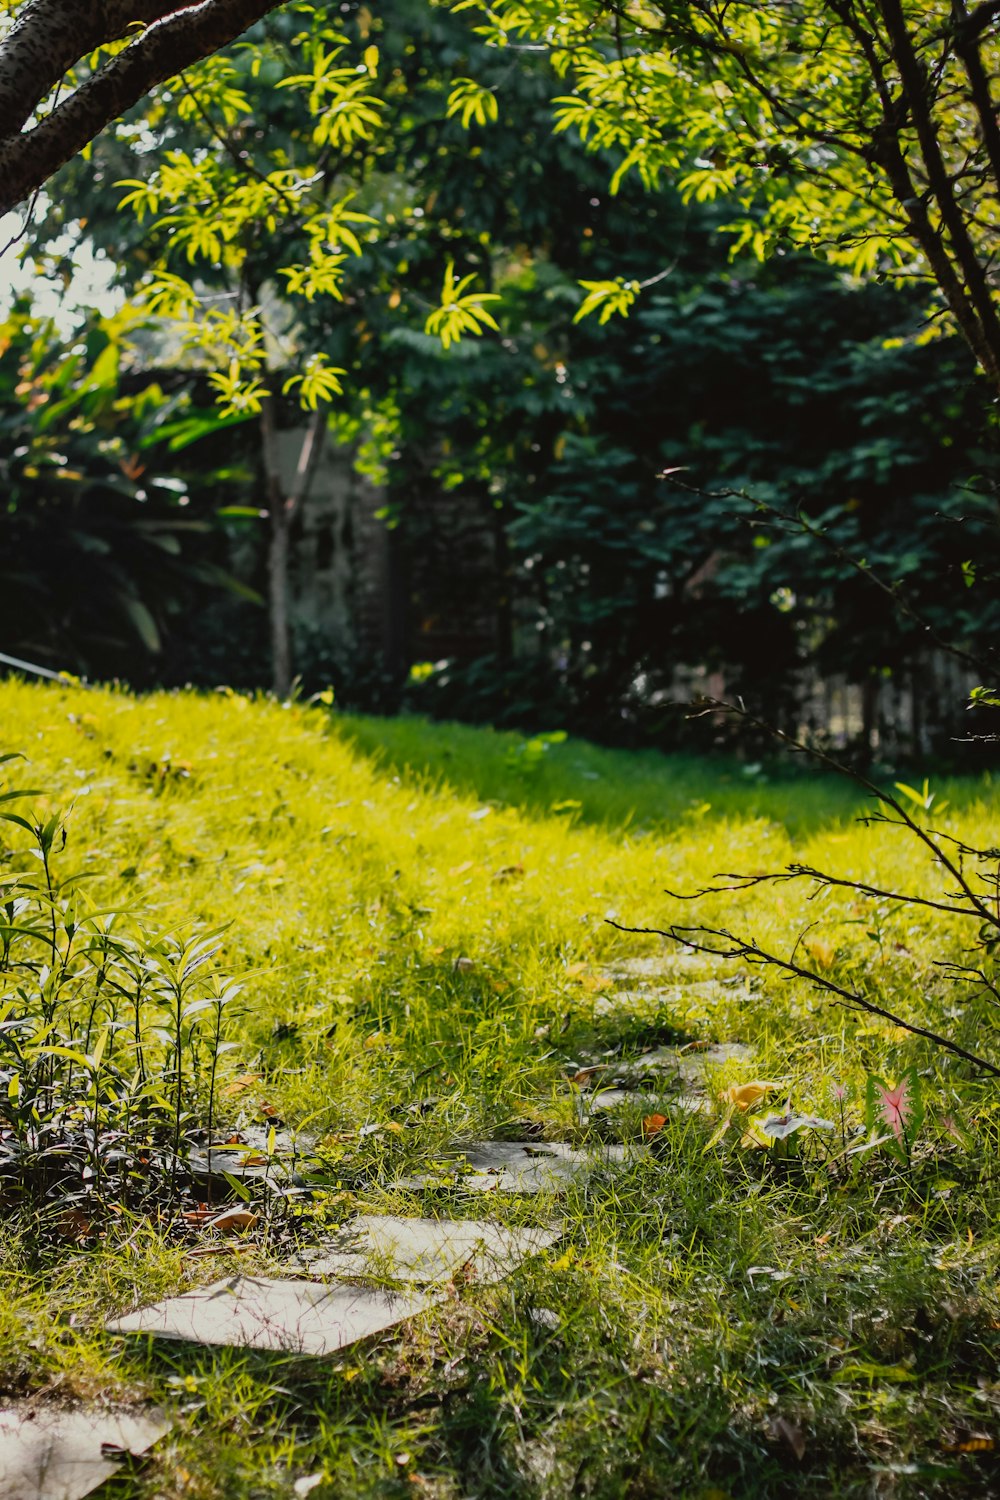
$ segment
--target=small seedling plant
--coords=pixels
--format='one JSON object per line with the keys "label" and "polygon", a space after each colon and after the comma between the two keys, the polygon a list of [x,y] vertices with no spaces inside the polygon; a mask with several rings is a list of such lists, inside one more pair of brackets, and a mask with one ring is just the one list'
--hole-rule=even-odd
{"label": "small seedling plant", "polygon": [[[99,908],[89,898],[84,874],[61,874],[60,861],[69,839],[63,814],[34,815],[30,807],[40,790],[4,785],[0,793],[0,1067],[0,1202],[52,1207],[82,1225],[111,1208],[175,1210],[190,1183],[189,1148],[205,1129],[211,1142],[220,1058],[234,1045],[225,1039],[226,1016],[240,993],[240,986],[219,970],[223,929],[153,933],[131,910]],[[9,770],[19,758],[7,753],[1,761]]]}

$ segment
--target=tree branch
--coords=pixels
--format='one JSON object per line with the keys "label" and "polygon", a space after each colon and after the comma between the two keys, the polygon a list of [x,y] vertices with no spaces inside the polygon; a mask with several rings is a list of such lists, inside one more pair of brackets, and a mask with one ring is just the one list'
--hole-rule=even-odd
{"label": "tree branch", "polygon": [[947,871],[957,884],[960,894],[955,900],[966,900],[985,925],[1000,928],[1000,916],[991,911],[971,887],[959,864],[950,858],[933,836],[916,821],[899,801],[858,770],[844,764],[822,749],[806,744],[772,724],[758,718],[741,703],[731,703],[710,697],[698,700],[699,715],[721,711],[732,714],[768,734],[792,750],[852,780],[876,801],[894,812],[899,825],[905,827],[925,846],[935,862]]}
{"label": "tree branch", "polygon": [[875,899],[884,898],[910,905],[922,906],[948,915],[970,917],[982,923],[982,911],[963,906],[881,888],[862,881],[832,875],[813,867],[791,863],[784,871],[767,872],[757,875],[723,872],[716,875],[715,879],[729,882],[728,884],[707,886],[692,892],[679,892],[668,889],[664,892],[675,900],[696,901],[708,896],[729,894],[769,883],[788,882],[803,879],[810,880],[822,887],[840,887]]}
{"label": "tree branch", "polygon": [[[0,45],[0,214],[14,208],[92,140],[107,125],[137,103],[149,90],[228,44],[277,5],[274,0],[203,0],[191,5],[169,0],[109,0],[87,7],[68,0],[31,0]],[[30,114],[73,64],[102,44],[121,39],[136,22],[147,28],[29,131],[23,128]]]}
{"label": "tree branch", "polygon": [[1000,188],[1000,127],[997,120],[997,106],[993,98],[990,80],[984,66],[977,35],[971,34],[968,28],[969,14],[964,0],[952,0],[952,11],[955,22],[953,36],[955,50],[968,76],[973,103],[977,114],[993,177],[995,190]]}
{"label": "tree branch", "polygon": [[[903,149],[901,134],[903,119],[900,102],[895,96],[878,49],[876,37],[863,23],[848,0],[829,0],[831,7],[844,23],[860,48],[875,86],[883,118],[882,125],[873,142],[873,160],[886,174],[893,194],[906,217],[911,233],[926,257],[934,279],[974,355],[995,388],[1000,388],[1000,367],[986,336],[970,294],[949,254],[948,245],[932,220]],[[884,21],[887,0],[877,0]]]}
{"label": "tree branch", "polygon": [[984,0],[970,12],[964,23],[964,28],[967,35],[976,39],[1000,17],[1000,0]]}
{"label": "tree branch", "polygon": [[880,10],[888,33],[891,53],[898,69],[904,97],[918,139],[927,179],[964,282],[964,287],[978,323],[979,345],[975,353],[995,386],[1000,385],[1000,324],[988,282],[973,245],[944,160],[926,72],[917,54],[900,0],[880,0]]}

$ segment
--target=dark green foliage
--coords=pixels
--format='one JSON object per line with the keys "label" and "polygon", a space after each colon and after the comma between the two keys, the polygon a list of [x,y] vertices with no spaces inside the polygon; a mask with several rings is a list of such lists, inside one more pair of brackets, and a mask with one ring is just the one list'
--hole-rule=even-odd
{"label": "dark green foliage", "polygon": [[[209,488],[224,482],[220,472],[201,472],[196,480],[169,444],[191,429],[190,396],[182,381],[170,396],[155,382],[129,395],[121,363],[127,324],[123,318],[93,319],[67,344],[49,321],[35,318],[21,304],[3,325],[0,367],[0,645],[6,653],[73,672],[141,677],[159,653],[170,622],[221,586],[235,586],[222,565]],[[218,427],[217,415],[208,413],[208,427]]]}

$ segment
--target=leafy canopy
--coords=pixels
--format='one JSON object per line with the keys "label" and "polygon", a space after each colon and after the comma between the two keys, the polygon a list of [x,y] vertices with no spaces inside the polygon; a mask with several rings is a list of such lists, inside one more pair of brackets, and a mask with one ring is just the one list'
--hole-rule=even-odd
{"label": "leafy canopy", "polygon": [[478,13],[478,33],[500,48],[546,48],[565,89],[554,100],[554,129],[574,132],[590,151],[617,153],[612,192],[633,172],[651,189],[674,182],[689,201],[726,200],[734,250],[747,249],[760,257],[797,247],[816,251],[853,273],[918,278],[933,283],[994,384],[1000,381],[1000,333],[991,278],[1000,211],[1000,128],[997,123],[1000,7],[988,0],[970,10],[964,0],[643,0],[459,0],[456,9]]}

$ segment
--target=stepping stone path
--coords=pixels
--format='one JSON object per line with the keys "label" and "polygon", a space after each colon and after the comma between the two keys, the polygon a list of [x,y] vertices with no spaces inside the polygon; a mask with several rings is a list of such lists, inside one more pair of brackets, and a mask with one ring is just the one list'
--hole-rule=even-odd
{"label": "stepping stone path", "polygon": [[323,1356],[382,1331],[433,1306],[443,1296],[348,1285],[346,1278],[369,1277],[405,1283],[440,1283],[467,1266],[480,1280],[499,1280],[527,1256],[538,1253],[558,1239],[558,1231],[539,1229],[509,1230],[487,1223],[361,1216],[322,1252],[303,1263],[308,1275],[341,1277],[332,1285],[314,1281],[243,1277],[225,1280],[161,1302],[107,1324],[114,1333],[142,1333],[212,1345],[218,1344]]}
{"label": "stepping stone path", "polygon": [[[360,1216],[327,1244],[299,1263],[300,1279],[236,1277],[172,1297],[107,1323],[108,1332],[322,1357],[385,1330],[438,1304],[447,1294],[444,1284],[462,1272],[481,1282],[499,1281],[525,1259],[546,1249],[559,1238],[559,1228],[509,1228],[487,1222]],[[116,1454],[143,1453],[173,1425],[161,1412],[111,1413],[94,1408],[41,1408],[28,1402],[0,1414],[0,1500],[80,1500],[118,1471]],[[596,1160],[592,1156],[564,1145],[484,1141],[468,1149],[449,1175],[411,1179],[418,1186],[455,1182],[455,1169],[461,1167],[460,1183],[474,1191],[558,1192]],[[264,1165],[212,1147],[212,1174],[235,1167],[234,1176],[264,1175]],[[622,1160],[625,1148],[611,1148],[602,1159]],[[358,1286],[359,1279],[396,1283],[392,1286]]]}
{"label": "stepping stone path", "polygon": [[[510,1229],[487,1221],[360,1216],[322,1246],[291,1266],[298,1278],[235,1277],[170,1298],[109,1322],[107,1331],[322,1357],[391,1327],[438,1304],[447,1295],[446,1284],[461,1273],[484,1283],[499,1281],[525,1259],[547,1249],[560,1237],[560,1227]],[[115,1473],[122,1454],[144,1454],[172,1425],[162,1411],[106,1412],[95,1407],[55,1408],[25,1402],[0,1412],[0,1500],[80,1500]],[[633,1159],[647,1148],[610,1146],[587,1152],[562,1143],[487,1141],[475,1143],[429,1171],[398,1180],[392,1187],[410,1191],[443,1188],[465,1192],[561,1193],[595,1166]],[[726,1063],[749,1061],[749,1049],[735,1045],[702,1049],[662,1048],[629,1062],[596,1060],[584,1114],[660,1095],[679,1085],[673,1106],[696,1111],[707,1107],[706,1073]],[[298,1191],[297,1167],[309,1167],[310,1150],[285,1141],[271,1158],[250,1141],[251,1151],[226,1143],[191,1155],[195,1175],[216,1179],[226,1173],[270,1191]],[[670,981],[662,959],[639,958],[620,962],[606,973],[615,983]],[[679,980],[686,991],[718,992],[717,983]],[[674,957],[673,969],[688,967]]]}
{"label": "stepping stone path", "polygon": [[130,1455],[142,1456],[173,1424],[164,1413],[153,1410],[112,1411],[93,1406],[59,1408],[39,1405],[36,1401],[27,1400],[0,1411],[0,1495],[5,1500],[78,1500],[120,1471],[120,1460]]}

